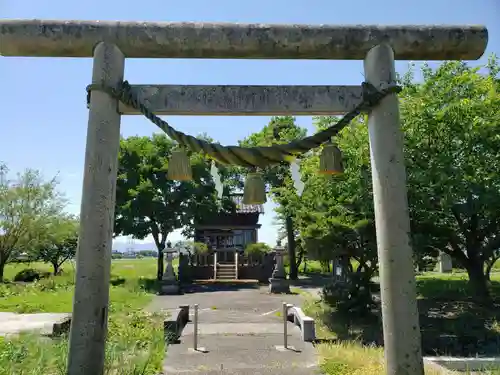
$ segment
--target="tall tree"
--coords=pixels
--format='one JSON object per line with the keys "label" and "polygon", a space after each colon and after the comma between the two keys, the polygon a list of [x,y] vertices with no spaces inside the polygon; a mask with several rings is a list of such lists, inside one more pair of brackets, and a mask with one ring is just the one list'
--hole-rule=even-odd
{"label": "tall tree", "polygon": [[56,179],[45,181],[39,172],[34,170],[27,170],[23,173],[18,175],[16,179],[10,181],[6,177],[7,169],[5,165],[1,165],[2,175],[0,186],[0,282],[3,282],[5,266],[16,252],[28,250],[39,245],[46,221],[55,216],[60,215],[66,202],[56,189],[57,185]]}
{"label": "tall tree", "polygon": [[434,70],[426,65],[422,67],[423,83],[413,83],[412,70],[403,77],[404,90],[401,96],[402,117],[406,138],[406,155],[408,174],[409,200],[413,234],[418,236],[420,247],[425,246],[448,253],[468,272],[470,283],[477,298],[489,303],[490,297],[487,285],[488,276],[485,272],[485,265],[491,264],[500,251],[500,152],[500,86],[497,77],[499,67],[495,58],[491,58],[484,74],[480,74],[480,68],[472,68],[461,62],[446,62]]}
{"label": "tall tree", "polygon": [[[280,210],[283,215],[287,236],[289,261],[290,263],[290,279],[297,279],[298,275],[298,265],[296,259],[295,233],[293,220],[294,214],[283,195],[283,188],[292,186],[288,163],[282,163],[282,164],[265,168],[264,173],[264,178],[271,190],[273,200],[281,206]],[[302,128],[295,123],[295,118],[290,116],[283,116],[281,117],[273,117],[269,123],[261,131],[252,134],[240,142],[241,146],[249,147],[260,146],[270,146],[274,144],[282,144],[306,137],[306,129]]]}
{"label": "tall tree", "polygon": [[64,214],[56,217],[48,218],[44,225],[44,232],[41,237],[39,245],[32,250],[35,251],[34,257],[39,260],[51,264],[53,268],[54,275],[59,274],[61,265],[69,259],[75,257],[78,241],[78,230],[79,222],[74,216]]}
{"label": "tall tree", "polygon": [[[412,69],[400,79],[404,89],[400,96],[402,125],[405,135],[405,155],[408,178],[408,192],[413,248],[417,256],[440,251],[446,252],[468,272],[470,285],[476,297],[485,302],[490,302],[487,280],[492,264],[500,255],[500,178],[497,172],[500,168],[500,102],[498,73],[500,69],[495,58],[491,58],[486,67],[472,68],[461,62],[446,62],[434,70],[425,65],[422,69],[423,82],[415,82]],[[318,226],[327,218],[349,217],[373,220],[373,202],[370,171],[368,134],[362,118],[342,131],[337,140],[346,160],[346,174],[332,181],[327,178],[312,175],[312,166],[308,172],[307,165],[316,163],[314,152],[304,163],[307,183],[301,202],[301,227]],[[319,118],[318,123],[320,128],[334,122],[334,118]]]}
{"label": "tall tree", "polygon": [[202,154],[194,154],[190,156],[193,173],[193,181],[171,181],[167,177],[169,158],[176,144],[163,134],[155,134],[151,137],[131,137],[121,140],[120,147],[116,200],[115,235],[128,235],[142,240],[149,235],[152,236],[158,250],[158,265],[157,278],[161,279],[163,272],[163,253],[168,236],[174,229],[183,228],[189,233],[195,221],[217,211],[219,206],[210,173],[209,161]]}

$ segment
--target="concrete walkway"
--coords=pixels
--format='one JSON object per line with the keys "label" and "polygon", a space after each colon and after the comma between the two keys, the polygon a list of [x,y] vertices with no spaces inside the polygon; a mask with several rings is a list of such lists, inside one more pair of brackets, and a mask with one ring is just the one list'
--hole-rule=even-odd
{"label": "concrete walkway", "polygon": [[164,364],[164,375],[181,374],[222,374],[245,375],[274,374],[303,375],[318,374],[316,354],[312,344],[301,342],[299,328],[288,322],[288,344],[296,350],[281,351],[276,348],[283,345],[283,321],[281,315],[282,303],[285,302],[300,306],[304,299],[299,295],[269,295],[266,287],[261,287],[248,285],[230,286],[195,286],[185,294],[180,296],[157,296],[149,307],[150,311],[172,311],[182,304],[187,304],[191,306],[190,312],[192,315],[194,303],[199,305],[199,324],[198,347],[204,347],[207,353],[193,352],[193,323],[188,323],[181,338],[180,343],[169,346]]}
{"label": "concrete walkway", "polygon": [[37,332],[43,335],[49,335],[53,333],[54,325],[61,323],[63,321],[70,316],[70,314],[60,313],[48,313],[26,314],[18,314],[10,312],[0,312],[0,336],[4,336],[15,335],[24,332]]}

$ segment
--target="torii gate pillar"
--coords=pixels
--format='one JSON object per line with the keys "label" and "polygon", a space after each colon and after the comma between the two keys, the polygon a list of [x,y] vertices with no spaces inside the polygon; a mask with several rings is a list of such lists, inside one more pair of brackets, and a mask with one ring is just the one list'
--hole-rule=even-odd
{"label": "torii gate pillar", "polygon": [[[104,350],[107,331],[112,240],[114,219],[121,116],[118,110],[118,101],[102,91],[94,91],[91,96],[90,100],[80,220],[80,231],[77,255],[76,279],[69,344],[68,375],[103,374],[105,354]],[[118,88],[124,78],[125,57],[115,45],[101,42],[94,48],[92,83],[103,84]]]}
{"label": "torii gate pillar", "polygon": [[[421,338],[416,297],[416,282],[410,242],[410,225],[408,207],[405,169],[403,151],[403,135],[401,131],[398,99],[396,95],[388,95],[369,114],[368,119],[374,202],[381,291],[386,373],[390,375],[408,375],[412,374],[423,375],[423,367],[421,349]],[[396,84],[396,76],[393,50],[388,44],[382,44],[375,47],[368,52],[364,61],[365,79],[379,89]]]}

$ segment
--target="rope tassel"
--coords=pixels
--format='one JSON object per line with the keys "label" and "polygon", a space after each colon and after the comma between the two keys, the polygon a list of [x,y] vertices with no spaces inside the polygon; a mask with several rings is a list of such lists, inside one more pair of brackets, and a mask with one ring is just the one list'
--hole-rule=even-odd
{"label": "rope tassel", "polygon": [[266,198],[265,183],[262,174],[258,172],[251,172],[247,174],[245,182],[244,189],[243,204],[248,205],[260,205],[266,203],[267,199]]}
{"label": "rope tassel", "polygon": [[193,179],[192,175],[192,171],[189,158],[185,150],[182,148],[173,151],[171,156],[169,160],[168,167],[167,178],[171,180],[186,181],[190,181]]}
{"label": "rope tassel", "polygon": [[342,158],[342,154],[340,150],[336,145],[331,143],[327,143],[323,148],[320,155],[319,168],[319,174],[338,175],[343,174],[344,171]]}

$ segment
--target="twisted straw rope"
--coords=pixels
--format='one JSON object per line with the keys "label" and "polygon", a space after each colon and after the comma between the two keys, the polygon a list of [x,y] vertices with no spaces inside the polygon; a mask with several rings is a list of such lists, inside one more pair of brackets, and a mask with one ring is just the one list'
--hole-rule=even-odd
{"label": "twisted straw rope", "polygon": [[362,82],[363,94],[363,101],[335,124],[330,127],[311,136],[285,144],[266,147],[250,147],[228,146],[208,142],[176,130],[163,120],[152,112],[132,94],[130,84],[125,80],[118,89],[113,88],[100,84],[91,84],[87,86],[87,103],[90,104],[90,95],[92,90],[98,90],[106,93],[127,105],[139,111],[147,118],[161,129],[173,140],[195,152],[204,152],[212,158],[223,164],[240,166],[250,168],[263,168],[270,165],[275,165],[285,161],[289,161],[297,156],[305,153],[314,148],[318,147],[322,144],[329,141],[335,136],[358,115],[369,110],[376,105],[387,95],[401,92],[401,86],[391,86],[379,91],[374,86],[367,82]]}

